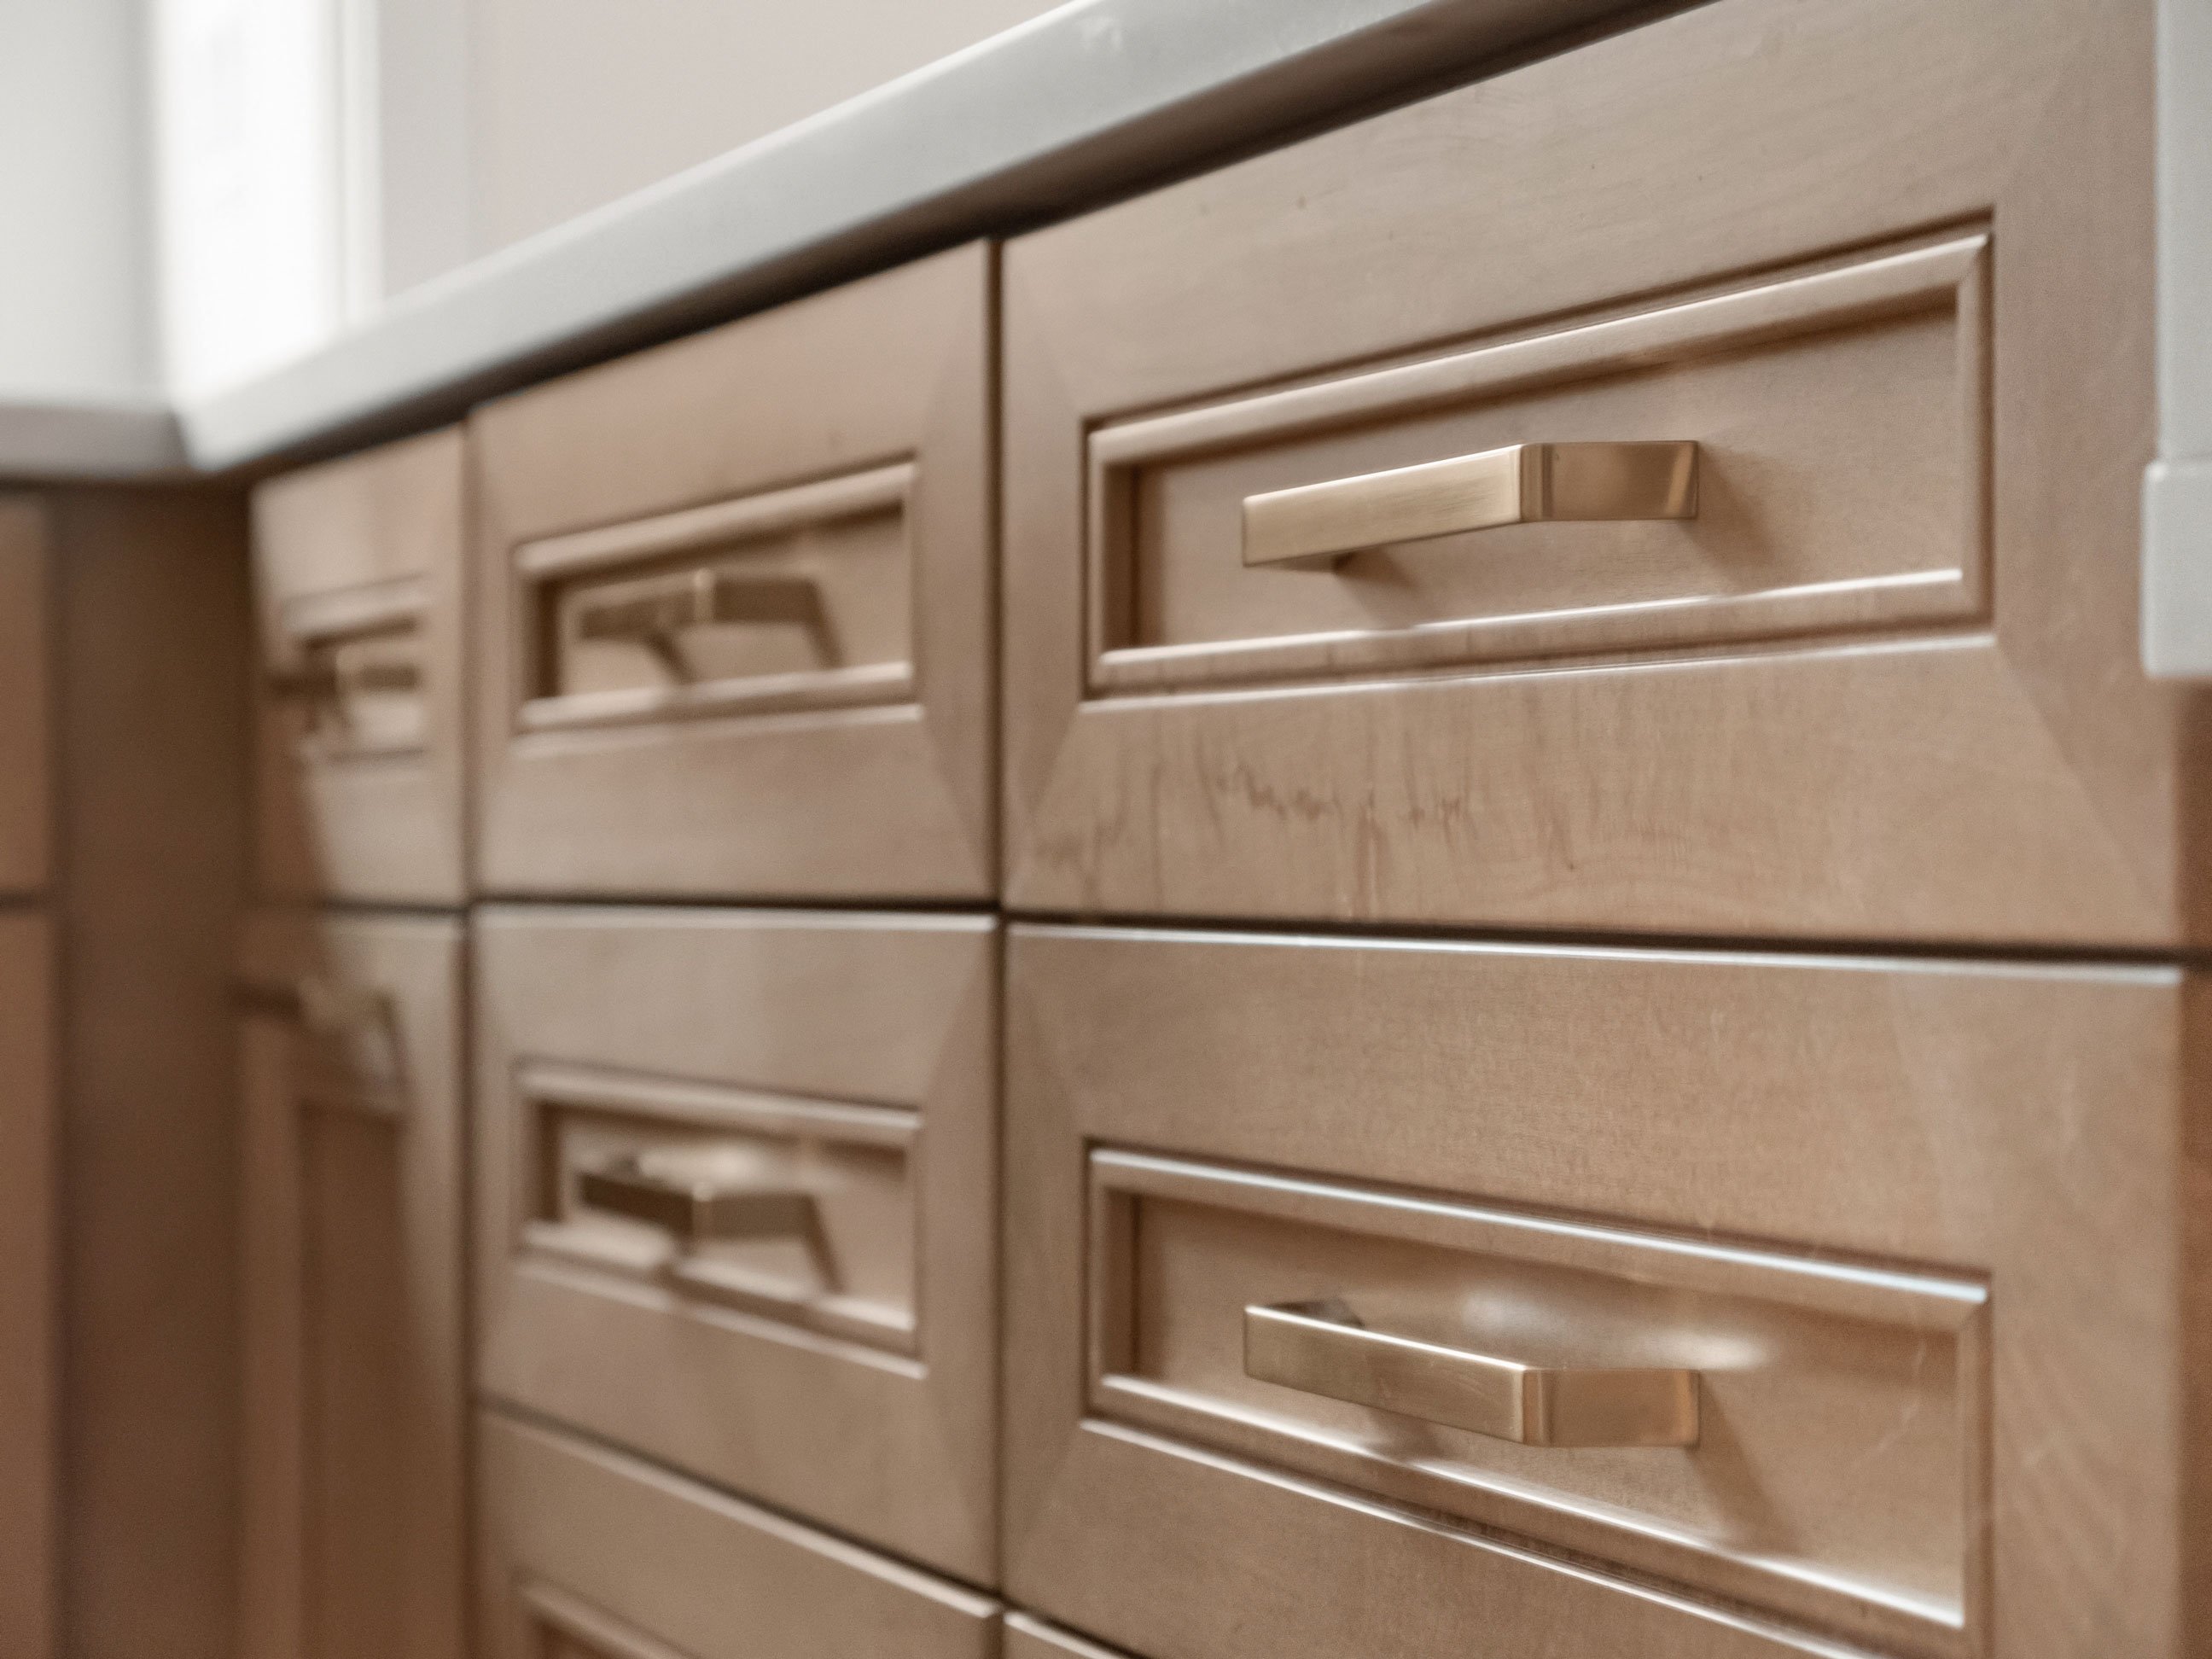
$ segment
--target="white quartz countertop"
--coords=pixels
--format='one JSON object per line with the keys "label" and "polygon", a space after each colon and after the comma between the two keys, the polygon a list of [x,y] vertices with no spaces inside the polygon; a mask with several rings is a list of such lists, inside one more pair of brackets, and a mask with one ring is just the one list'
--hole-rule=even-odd
{"label": "white quartz countertop", "polygon": [[452,418],[481,398],[958,241],[1037,222],[1260,143],[1474,72],[1482,62],[1630,9],[1630,0],[1081,0],[401,296],[370,322],[318,350],[235,387],[178,404],[96,407],[0,402],[0,477],[112,479],[212,472],[322,453]]}

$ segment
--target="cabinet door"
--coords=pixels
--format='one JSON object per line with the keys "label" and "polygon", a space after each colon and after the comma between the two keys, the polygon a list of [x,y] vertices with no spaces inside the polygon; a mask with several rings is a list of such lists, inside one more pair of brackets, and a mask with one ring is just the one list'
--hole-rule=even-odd
{"label": "cabinet door", "polygon": [[977,1594],[613,1451],[491,1412],[479,1419],[484,1522],[479,1588],[483,1615],[483,1659],[990,1659],[998,1651],[998,1604]]}
{"label": "cabinet door", "polygon": [[1749,935],[2142,945],[2204,938],[2203,696],[2146,680],[2136,641],[2140,479],[2154,447],[2149,0],[1723,0],[1577,46],[1435,98],[1012,240],[1004,253],[1006,896],[1021,909]]}
{"label": "cabinet door", "polygon": [[2208,1463],[2191,1427],[2197,1355],[2183,1316],[2205,1271],[2201,1158],[2188,1144],[2206,1036],[2206,988],[2175,969],[1698,954],[1018,926],[1008,941],[1005,1592],[1016,1601],[1138,1652],[1229,1659],[1431,1659],[1480,1627],[1498,1652],[1550,1652],[1551,1632],[1573,1630],[1577,1653],[1752,1659],[1863,1650],[1926,1659],[2183,1656]]}
{"label": "cabinet door", "polygon": [[19,912],[0,917],[0,1651],[25,1659],[49,1659],[56,1651],[58,1413],[55,1183],[57,1180],[50,932],[42,916]]}
{"label": "cabinet door", "polygon": [[248,924],[242,956],[244,1492],[240,1652],[249,1659],[452,1659],[464,1651],[465,1554],[462,1118],[461,925],[456,921],[263,914]]}
{"label": "cabinet door", "polygon": [[50,815],[48,638],[50,625],[47,584],[51,541],[44,507],[29,497],[0,497],[0,892],[28,892],[42,888],[48,878]]}
{"label": "cabinet door", "polygon": [[489,404],[471,417],[482,501],[477,518],[479,872],[491,892],[558,896],[970,899],[993,892],[992,659],[993,524],[988,422],[992,261],[981,245],[954,251]]}
{"label": "cabinet door", "polygon": [[995,1138],[996,925],[986,916],[500,906],[478,913],[477,1162],[479,1380],[489,1394],[973,1583],[995,1575]]}
{"label": "cabinet door", "polygon": [[464,441],[459,428],[447,428],[264,482],[253,494],[253,536],[261,662],[256,687],[258,876],[266,896],[449,904],[464,898]]}

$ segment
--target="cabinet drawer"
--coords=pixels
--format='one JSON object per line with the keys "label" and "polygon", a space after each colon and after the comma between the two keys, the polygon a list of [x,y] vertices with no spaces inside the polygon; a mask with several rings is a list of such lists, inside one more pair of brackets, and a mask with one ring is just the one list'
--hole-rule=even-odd
{"label": "cabinet drawer", "polygon": [[481,924],[479,1150],[483,1382],[495,1395],[582,1427],[902,1553],[981,1582],[993,1576],[994,926],[988,920],[840,915],[492,910]]}
{"label": "cabinet drawer", "polygon": [[464,1322],[462,927],[455,921],[269,913],[252,918],[245,933],[241,963],[243,1488],[240,1652],[249,1659],[337,1659],[386,1653],[456,1659],[465,1651],[464,1444],[467,1395]]}
{"label": "cabinet drawer", "polygon": [[256,687],[258,876],[266,895],[450,904],[465,898],[463,736],[464,439],[454,428],[279,477],[253,494],[254,565],[261,660]]}
{"label": "cabinet drawer", "polygon": [[987,410],[990,257],[981,246],[958,251],[490,405],[475,418],[481,473],[483,874],[498,892],[977,898],[993,890],[989,755],[991,544]]}
{"label": "cabinet drawer", "polygon": [[29,497],[0,497],[0,892],[34,892],[48,880],[50,823],[48,609],[50,537],[46,511]]}
{"label": "cabinet drawer", "polygon": [[[2143,96],[2149,8],[2057,4],[2030,24],[1990,0],[1848,0],[1808,13],[1784,0],[1723,0],[1024,238],[1005,251],[1007,900],[1037,910],[2103,943],[2172,939],[2189,932],[2187,835],[2174,825],[2170,780],[2192,743],[2183,698],[2141,678],[2134,640],[2135,489],[2151,433],[2149,363],[2129,321],[2148,301],[2148,123],[2112,100]],[[2057,84],[2095,110],[2094,143],[2060,137],[2027,88]]]}
{"label": "cabinet drawer", "polygon": [[842,1659],[865,1654],[914,1656],[914,1659],[988,1659],[997,1651],[998,1607],[988,1598],[618,1454],[487,1412],[478,1421],[485,1516],[481,1583],[487,1659]]}
{"label": "cabinet drawer", "polygon": [[[1142,1652],[1425,1655],[1477,1617],[1513,1646],[1553,1623],[1593,1632],[1591,1650],[1688,1654],[1820,1652],[1835,1639],[1925,1659],[2077,1652],[2092,1635],[2149,1655],[2177,1651],[2182,1523],[2166,1504],[2202,1476],[2183,1459],[2177,1275],[2197,1248],[2166,1173],[2187,1097],[2182,1035],[2203,993],[2168,969],[2043,969],[1019,928],[1010,944],[1006,1582],[1011,1596]],[[1247,1624],[1224,1616],[1216,1587],[1266,1561],[1278,1595]],[[2098,1154],[2085,1162],[2070,1127],[2084,1100],[2098,1102]],[[2136,1564],[2123,1590],[2091,1564],[2110,1548]],[[2047,1522],[2087,1504],[2100,1516],[2090,1533]],[[2101,1407],[2116,1389],[2144,1404],[2119,1420]]]}

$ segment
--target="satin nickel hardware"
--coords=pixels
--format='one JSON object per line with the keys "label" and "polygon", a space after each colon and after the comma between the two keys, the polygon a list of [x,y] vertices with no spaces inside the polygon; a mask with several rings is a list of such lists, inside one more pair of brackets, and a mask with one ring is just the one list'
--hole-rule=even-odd
{"label": "satin nickel hardware", "polygon": [[1696,517],[1698,446],[1692,441],[1526,444],[1246,497],[1243,503],[1243,561],[1248,566],[1327,566],[1363,549],[1532,522],[1686,520]]}
{"label": "satin nickel hardware", "polygon": [[798,1185],[738,1182],[705,1169],[685,1170],[678,1158],[655,1161],[649,1152],[623,1157],[580,1175],[578,1194],[584,1205],[659,1227],[686,1243],[769,1237],[811,1237],[817,1229],[813,1194]]}
{"label": "satin nickel hardware", "polygon": [[1255,1379],[1521,1443],[1559,1448],[1691,1446],[1699,1434],[1699,1373],[1686,1369],[1549,1368],[1368,1330],[1345,1304],[1334,1300],[1245,1308],[1244,1316],[1245,1372]]}
{"label": "satin nickel hardware", "polygon": [[652,650],[678,678],[691,677],[672,643],[685,629],[718,623],[789,625],[805,628],[827,647],[828,623],[818,586],[811,578],[746,576],[702,567],[684,573],[647,592],[580,608],[576,621],[577,638],[586,641],[617,641],[640,644]]}

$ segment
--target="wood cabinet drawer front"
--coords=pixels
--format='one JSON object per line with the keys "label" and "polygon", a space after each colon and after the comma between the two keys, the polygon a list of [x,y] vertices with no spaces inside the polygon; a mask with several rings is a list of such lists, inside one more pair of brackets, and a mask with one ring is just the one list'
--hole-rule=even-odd
{"label": "wood cabinet drawer front", "polygon": [[993,1572],[993,1084],[995,931],[987,920],[653,911],[493,911],[482,922],[480,1152],[483,1380],[492,1393],[979,1582]]}
{"label": "wood cabinet drawer front", "polygon": [[451,903],[465,898],[463,746],[464,439],[455,428],[278,478],[258,488],[252,505],[261,664],[258,682],[258,873],[264,891],[275,896]]}
{"label": "wood cabinet drawer front", "polygon": [[50,830],[48,605],[50,540],[46,512],[32,499],[0,497],[0,891],[25,892],[42,888],[49,877]]}
{"label": "wood cabinet drawer front", "polygon": [[481,538],[484,878],[501,892],[982,897],[993,889],[988,778],[991,553],[986,415],[990,258],[981,247],[958,251],[495,404],[475,417],[484,480]]}
{"label": "wood cabinet drawer front", "polygon": [[[1911,1656],[2068,1655],[2109,1640],[2150,1655],[2178,1652],[2183,1522],[2169,1505],[2199,1477],[2185,1455],[2177,1291],[2196,1247],[2166,1170],[2192,1083],[2183,1058],[2203,991],[2172,970],[2000,967],[1020,927],[1008,945],[1007,1587],[1015,1599],[1142,1653],[1427,1655],[1473,1618],[1515,1647],[1555,1625],[1594,1632],[1589,1650],[1692,1655],[1831,1651],[1827,1643]],[[1249,1571],[1279,1587],[1260,1615],[1224,1619],[1217,1587]],[[2094,1099],[2098,1147],[2086,1160],[2072,1124]],[[2045,1521],[2087,1504],[2101,1517],[2087,1533]],[[2111,1550],[2132,1562],[2124,1589],[2106,1579]]]}
{"label": "wood cabinet drawer front", "polygon": [[242,960],[244,1488],[240,1652],[252,1659],[335,1659],[399,1653],[442,1659],[464,1653],[465,1349],[463,1323],[462,927],[453,921],[347,919],[268,912],[248,925]]}
{"label": "wood cabinet drawer front", "polygon": [[842,1659],[854,1654],[913,1655],[918,1659],[987,1659],[996,1651],[998,1607],[988,1598],[625,1456],[493,1413],[478,1419],[484,1514],[482,1586],[486,1659]]}
{"label": "wood cabinet drawer front", "polygon": [[[2133,328],[2148,297],[2148,6],[2057,3],[2027,21],[1992,0],[1844,0],[1810,14],[1784,0],[1722,0],[1012,241],[1005,251],[1006,884],[1011,905],[1042,911],[2096,943],[2168,941],[2190,933],[2188,831],[2175,825],[2171,781],[2193,742],[2185,697],[2142,678],[2135,641],[2136,486],[2153,431],[2151,365]],[[2062,137],[2038,89],[2056,85],[2094,138]]]}

